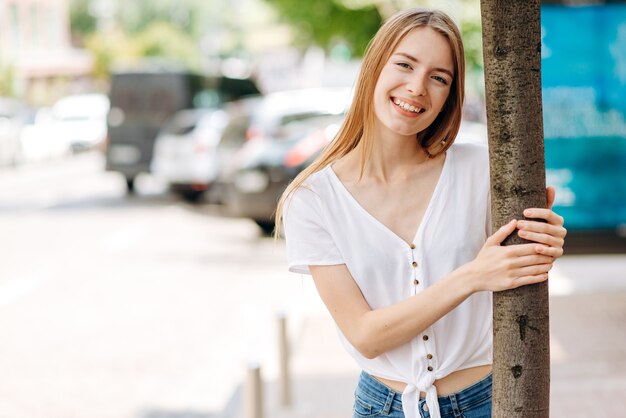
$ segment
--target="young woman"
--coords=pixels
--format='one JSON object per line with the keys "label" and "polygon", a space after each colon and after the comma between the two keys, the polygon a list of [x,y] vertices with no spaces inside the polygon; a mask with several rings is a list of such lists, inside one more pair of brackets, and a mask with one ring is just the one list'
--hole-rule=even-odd
{"label": "young woman", "polygon": [[[381,28],[366,51],[352,104],[342,129],[321,157],[295,179],[282,197],[277,215],[277,225],[284,224],[290,271],[311,274],[320,295],[339,328],[343,344],[363,370],[355,394],[354,417],[491,417],[492,292],[545,281],[555,259],[562,255],[565,233],[562,218],[548,209],[532,208],[523,213],[526,217],[544,219],[546,223],[513,220],[491,235],[488,154],[485,146],[453,143],[460,126],[465,74],[462,43],[458,29],[449,17],[438,11],[411,9],[393,16]],[[513,232],[536,243],[504,247],[499,244]],[[554,189],[547,189],[548,208],[554,199]]]}

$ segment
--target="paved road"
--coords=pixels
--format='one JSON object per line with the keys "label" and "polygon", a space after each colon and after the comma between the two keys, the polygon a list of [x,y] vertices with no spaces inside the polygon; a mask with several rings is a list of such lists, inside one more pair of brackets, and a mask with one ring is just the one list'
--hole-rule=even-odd
{"label": "paved road", "polygon": [[261,237],[255,224],[244,220],[220,218],[207,206],[190,206],[168,195],[160,185],[147,176],[139,180],[137,196],[127,198],[123,179],[114,173],[105,173],[100,155],[86,154],[43,165],[0,171],[0,253],[3,261],[0,265],[0,418],[72,418],[177,417],[192,410],[211,416],[218,413],[237,388],[249,360],[264,362],[268,378],[274,373],[275,316],[280,310],[302,312],[307,303],[299,281],[285,272],[283,243]]}
{"label": "paved road", "polygon": [[[267,384],[267,418],[336,418],[349,416],[350,397],[358,370],[340,348],[332,324],[308,279],[286,273],[283,242],[261,237],[253,222],[219,217],[213,207],[186,205],[165,192],[163,186],[147,176],[138,180],[138,195],[126,197],[123,178],[103,171],[103,161],[97,153],[84,155],[16,170],[0,170],[0,253],[3,261],[0,265],[0,418],[227,418],[241,416],[241,384],[248,361],[260,361]],[[626,316],[626,259],[625,255],[563,257],[551,275],[552,310],[553,418],[626,417]],[[277,408],[275,393],[276,361],[276,314],[280,311],[288,312],[294,352],[293,363],[296,406],[288,410]]]}

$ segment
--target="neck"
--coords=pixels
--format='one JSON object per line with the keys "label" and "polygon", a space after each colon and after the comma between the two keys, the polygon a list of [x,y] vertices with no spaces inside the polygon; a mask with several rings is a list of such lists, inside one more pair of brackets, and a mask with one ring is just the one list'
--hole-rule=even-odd
{"label": "neck", "polygon": [[[408,136],[394,135],[374,131],[374,136],[371,140],[371,147],[369,155],[365,162],[364,171],[364,176],[375,178],[385,182],[392,181],[398,179],[405,179],[413,175],[414,171],[420,168],[423,164],[428,163],[431,159],[418,142],[415,135]],[[359,163],[365,151],[362,140],[354,151],[355,156]]]}

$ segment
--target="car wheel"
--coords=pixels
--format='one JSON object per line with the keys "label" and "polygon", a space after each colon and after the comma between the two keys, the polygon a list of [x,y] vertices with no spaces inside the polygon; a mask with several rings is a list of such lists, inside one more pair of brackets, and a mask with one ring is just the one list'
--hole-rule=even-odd
{"label": "car wheel", "polygon": [[127,190],[128,193],[134,193],[135,189],[135,179],[133,178],[126,178],[126,182]]}
{"label": "car wheel", "polygon": [[203,195],[203,191],[189,190],[182,192],[182,196],[185,201],[192,203],[198,203],[201,199]]}
{"label": "car wheel", "polygon": [[275,224],[273,221],[261,220],[255,220],[255,222],[261,229],[263,233],[263,235],[267,236],[271,236],[273,233],[275,228]]}

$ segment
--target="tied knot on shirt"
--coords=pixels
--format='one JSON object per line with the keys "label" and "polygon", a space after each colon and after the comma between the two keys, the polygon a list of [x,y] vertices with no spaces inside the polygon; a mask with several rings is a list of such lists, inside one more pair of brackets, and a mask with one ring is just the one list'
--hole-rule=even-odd
{"label": "tied knot on shirt", "polygon": [[434,385],[436,378],[435,374],[430,374],[426,375],[423,375],[418,379],[417,384],[408,384],[402,395],[402,401],[404,414],[408,418],[419,417],[418,413],[420,393],[422,392],[426,393],[426,404],[430,413],[431,418],[440,418],[440,415],[437,391],[436,387]]}

